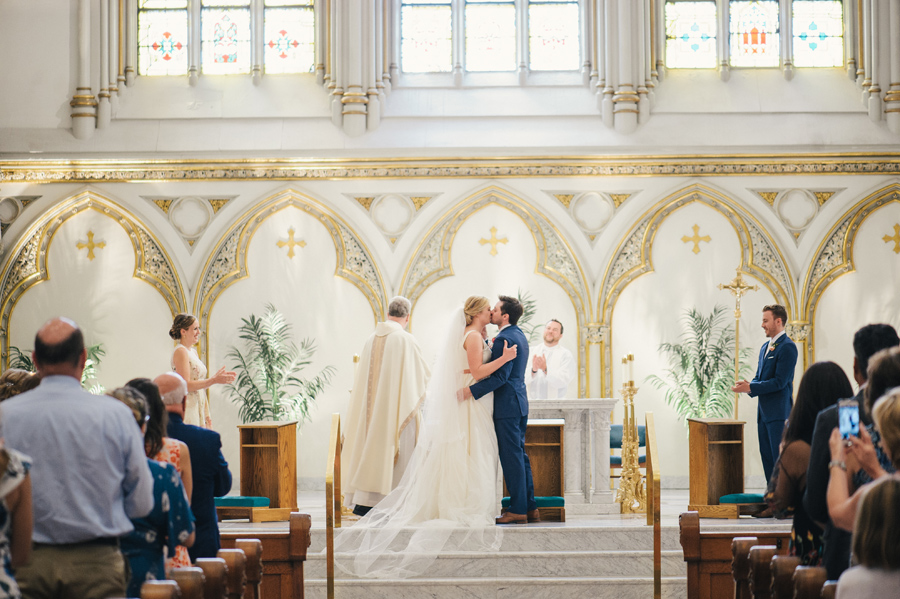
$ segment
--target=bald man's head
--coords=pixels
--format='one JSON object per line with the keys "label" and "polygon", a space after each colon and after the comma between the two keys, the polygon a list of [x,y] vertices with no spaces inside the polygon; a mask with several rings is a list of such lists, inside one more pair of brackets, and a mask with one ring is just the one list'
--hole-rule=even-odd
{"label": "bald man's head", "polygon": [[183,411],[183,403],[188,391],[186,381],[177,373],[173,372],[169,372],[158,376],[152,381],[157,385],[160,395],[167,410],[176,412]]}
{"label": "bald man's head", "polygon": [[67,318],[59,317],[50,320],[39,329],[35,337],[35,348],[33,352],[33,360],[38,371],[43,375],[59,374],[73,376],[80,379],[86,359],[86,353],[83,334],[75,322]]}

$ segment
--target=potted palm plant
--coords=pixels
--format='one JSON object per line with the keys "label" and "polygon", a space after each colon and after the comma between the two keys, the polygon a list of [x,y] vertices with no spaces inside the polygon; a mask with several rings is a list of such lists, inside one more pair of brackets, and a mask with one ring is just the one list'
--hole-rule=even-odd
{"label": "potted palm plant", "polygon": [[[87,347],[87,358],[82,375],[81,384],[84,389],[96,395],[104,394],[107,389],[97,380],[98,370],[102,358],[106,353],[101,343]],[[10,346],[9,355],[9,368],[17,368],[31,372],[37,372],[33,362],[29,356],[31,352],[22,350],[14,346]]]}
{"label": "potted palm plant", "polygon": [[[665,390],[665,400],[685,423],[688,418],[712,418],[729,417],[732,412],[733,393],[730,389],[734,383],[734,362],[735,340],[733,322],[724,306],[717,305],[709,315],[704,315],[695,309],[689,309],[682,318],[683,330],[678,343],[661,343],[658,350],[667,356],[669,365],[665,372],[665,378],[652,374],[644,379],[656,388]],[[740,370],[742,377],[747,378],[753,373],[749,362],[751,350],[743,347],[740,351]]]}
{"label": "potted palm plant", "polygon": [[304,378],[300,376],[301,371],[310,364],[316,349],[314,340],[307,338],[298,346],[294,343],[291,332],[291,326],[274,306],[269,304],[261,318],[254,315],[242,319],[242,324],[239,328],[240,338],[244,340],[244,350],[232,346],[226,357],[234,362],[231,367],[237,374],[234,384],[228,388],[232,401],[239,405],[241,421],[245,423],[269,420],[279,421],[296,419],[302,422],[310,418],[310,409],[318,394],[322,392],[335,373],[334,366],[326,366],[314,378]]}

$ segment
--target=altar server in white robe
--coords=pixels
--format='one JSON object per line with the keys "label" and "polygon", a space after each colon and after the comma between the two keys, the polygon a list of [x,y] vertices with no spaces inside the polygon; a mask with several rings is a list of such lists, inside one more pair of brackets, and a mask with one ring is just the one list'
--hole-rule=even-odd
{"label": "altar server in white robe", "polygon": [[349,504],[355,504],[354,513],[362,515],[379,502],[399,483],[415,445],[421,406],[431,372],[414,337],[405,330],[408,325],[411,301],[399,295],[390,301],[387,321],[378,323],[374,332],[366,342],[355,375],[346,424],[343,428],[344,442],[342,453],[342,489]]}
{"label": "altar server in white robe", "polygon": [[563,333],[563,325],[557,319],[552,319],[546,324],[543,335],[543,343],[533,346],[530,350],[531,368],[526,370],[525,381],[527,387],[529,399],[553,399],[566,398],[569,384],[575,377],[576,371],[574,358],[571,352],[560,344]]}

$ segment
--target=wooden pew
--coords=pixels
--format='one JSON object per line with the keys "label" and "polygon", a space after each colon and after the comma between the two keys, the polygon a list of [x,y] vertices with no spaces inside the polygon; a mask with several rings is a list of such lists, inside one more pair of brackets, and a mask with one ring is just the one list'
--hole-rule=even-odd
{"label": "wooden pew", "polygon": [[181,599],[181,592],[177,582],[170,580],[151,580],[143,583],[140,591],[141,599]]}
{"label": "wooden pew", "polygon": [[821,593],[821,599],[835,599],[837,586],[837,581],[831,580],[825,583],[822,588]]}
{"label": "wooden pew", "polygon": [[195,563],[195,566],[203,570],[205,578],[204,591],[204,595],[205,599],[225,599],[226,595],[226,589],[227,567],[225,560],[220,558],[198,558]]}
{"label": "wooden pew", "polygon": [[779,548],[774,545],[757,545],[750,548],[750,588],[753,599],[771,599],[772,575],[772,564],[773,558],[778,554]]}
{"label": "wooden pew", "polygon": [[734,599],[751,599],[749,584],[749,551],[752,546],[760,544],[757,537],[737,537],[732,540],[732,573],[735,586]]}
{"label": "wooden pew", "polygon": [[795,591],[794,599],[819,599],[822,595],[822,590],[827,580],[827,571],[824,567],[812,566],[798,566],[794,572],[793,578]]}
{"label": "wooden pew", "polygon": [[204,589],[205,577],[202,569],[195,567],[180,567],[171,569],[169,575],[170,579],[175,581],[178,585],[180,589],[182,599],[204,599]]}
{"label": "wooden pew", "polygon": [[793,577],[795,569],[800,565],[801,560],[799,556],[781,555],[777,555],[772,558],[771,567],[772,574],[771,593],[772,599],[794,599],[794,588]]}
{"label": "wooden pew", "polygon": [[735,586],[732,574],[732,542],[735,537],[756,536],[760,544],[776,545],[781,553],[787,553],[790,536],[790,532],[754,531],[751,526],[745,531],[719,532],[701,532],[698,512],[685,512],[680,515],[680,535],[684,558],[687,563],[688,599],[716,599],[733,597],[735,593]]}
{"label": "wooden pew", "polygon": [[228,599],[242,599],[245,590],[246,582],[246,557],[243,551],[239,549],[226,549],[218,550],[218,557],[224,560],[227,565],[226,579],[225,583],[226,589],[226,595]]}
{"label": "wooden pew", "polygon": [[[310,534],[311,521],[309,514],[291,513],[288,531],[254,531],[253,535],[261,541],[265,557],[265,572],[260,585],[260,596],[266,599],[303,599],[304,595],[303,569],[311,539]],[[223,548],[235,548],[237,540],[247,538],[247,532],[229,532],[226,528],[221,535],[221,544]]]}
{"label": "wooden pew", "polygon": [[262,543],[259,539],[239,539],[235,540],[235,548],[243,550],[246,557],[246,572],[247,584],[244,595],[244,599],[260,599],[260,586],[263,573],[262,552],[263,548]]}

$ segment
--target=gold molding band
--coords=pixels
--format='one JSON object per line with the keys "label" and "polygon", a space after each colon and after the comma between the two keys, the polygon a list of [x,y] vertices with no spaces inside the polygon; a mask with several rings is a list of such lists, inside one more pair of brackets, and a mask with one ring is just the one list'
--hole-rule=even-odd
{"label": "gold molding band", "polygon": [[544,177],[665,176],[693,177],[704,176],[835,174],[900,174],[900,153],[850,153],[844,154],[696,156],[634,156],[604,157],[585,156],[473,158],[315,159],[175,160],[134,161],[130,160],[0,160],[0,183],[25,182],[44,183],[67,182],[125,182],[166,180],[279,180],[453,178],[469,177],[480,178]]}

